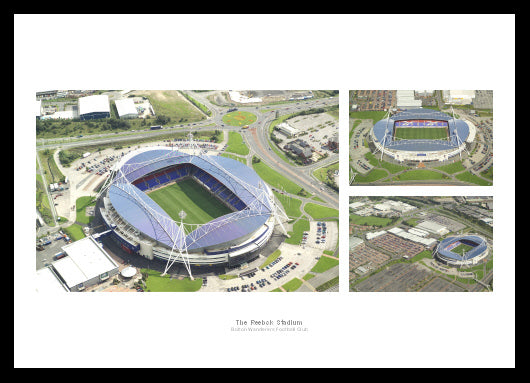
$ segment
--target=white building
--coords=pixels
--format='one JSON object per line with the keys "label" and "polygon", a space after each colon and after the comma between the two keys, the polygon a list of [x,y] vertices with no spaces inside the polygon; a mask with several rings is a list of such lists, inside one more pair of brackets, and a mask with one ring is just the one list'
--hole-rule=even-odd
{"label": "white building", "polygon": [[70,291],[81,291],[90,286],[97,284],[106,280],[118,273],[119,266],[93,237],[87,237],[62,247],[67,256],[51,263],[53,270],[64,282]]}
{"label": "white building", "polygon": [[284,122],[279,124],[276,127],[280,132],[290,138],[298,136],[300,132],[300,130],[290,126],[290,125]]}
{"label": "white building", "polygon": [[441,236],[446,234],[450,232],[446,227],[437,223],[433,221],[426,220],[416,225],[416,229],[427,231],[427,232]]}
{"label": "white building", "polygon": [[363,202],[354,202],[349,205],[349,207],[352,209],[356,209],[360,207],[365,205],[365,203]]}
{"label": "white building", "polygon": [[91,95],[93,96],[82,97],[78,99],[78,105],[79,117],[81,120],[94,119],[106,118],[110,117],[110,110],[109,99],[107,95]]}
{"label": "white building", "polygon": [[40,118],[42,115],[42,105],[41,100],[36,100],[36,118]]}
{"label": "white building", "polygon": [[59,278],[55,273],[51,267],[46,267],[36,271],[35,290],[40,293],[63,293],[69,291],[67,287]]}
{"label": "white building", "polygon": [[432,96],[434,94],[434,90],[415,90],[416,94],[421,97],[425,97]]}
{"label": "white building", "polygon": [[138,116],[138,112],[135,106],[134,101],[134,100],[130,98],[126,98],[124,99],[116,100],[115,103],[119,118],[122,119],[137,118]]}
{"label": "white building", "polygon": [[400,110],[421,108],[422,104],[422,100],[416,100],[414,90],[396,90],[396,107]]}
{"label": "white building", "polygon": [[358,246],[364,242],[361,238],[350,236],[349,239],[349,250],[351,251]]}
{"label": "white building", "polygon": [[388,232],[384,230],[381,231],[374,232],[368,233],[366,233],[366,239],[369,240],[370,240],[379,236],[380,236]]}
{"label": "white building", "polygon": [[443,90],[443,99],[444,103],[448,104],[457,105],[468,105],[473,103],[475,96],[475,90]]}

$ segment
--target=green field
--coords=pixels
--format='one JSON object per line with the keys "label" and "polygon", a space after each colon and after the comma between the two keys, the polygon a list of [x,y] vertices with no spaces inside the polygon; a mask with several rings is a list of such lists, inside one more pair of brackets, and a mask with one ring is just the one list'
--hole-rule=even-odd
{"label": "green field", "polygon": [[261,161],[259,162],[253,162],[252,166],[255,172],[266,182],[270,185],[276,188],[281,189],[289,193],[294,194],[298,194],[302,188],[297,184],[292,181],[288,178],[284,176],[277,172],[263,162]]}
{"label": "green field", "polygon": [[94,196],[84,196],[76,199],[76,221],[83,224],[89,224],[95,216],[90,216],[86,215],[86,208],[90,206],[95,206],[96,202]]}
{"label": "green field", "polygon": [[311,216],[315,220],[333,217],[338,217],[339,213],[337,209],[335,209],[320,205],[311,203],[307,203],[304,208],[305,212]]}
{"label": "green field", "polygon": [[249,150],[242,138],[241,134],[237,132],[230,131],[229,133],[229,137],[227,146],[226,151],[229,152],[242,155],[247,155],[249,154]]}
{"label": "green field", "polygon": [[336,259],[324,256],[321,256],[317,263],[315,265],[311,270],[313,272],[317,273],[321,273],[339,264],[339,261]]}
{"label": "green field", "polygon": [[400,181],[407,180],[429,180],[444,179],[448,178],[444,174],[429,170],[425,169],[414,169],[416,170],[411,170],[401,174],[397,177]]}
{"label": "green field", "polygon": [[394,137],[398,139],[442,139],[447,138],[447,130],[444,128],[406,128],[400,127],[395,129],[395,133]]}
{"label": "green field", "polygon": [[176,279],[171,279],[169,275],[161,276],[161,273],[150,269],[141,269],[142,273],[147,273],[147,278],[145,281],[147,291],[154,292],[193,292],[199,290],[202,284],[202,278],[197,278],[192,281],[188,278],[183,278],[182,280]]}
{"label": "green field", "polygon": [[388,218],[385,218],[373,216],[360,216],[352,213],[349,217],[349,221],[354,224],[361,225],[370,225],[383,227],[386,226],[392,222],[392,220]]}
{"label": "green field", "polygon": [[372,169],[368,174],[364,175],[360,174],[360,173],[356,175],[353,183],[364,183],[373,182],[378,180],[388,175],[388,174],[385,170],[381,169]]}
{"label": "green field", "polygon": [[149,197],[155,201],[171,218],[180,223],[179,212],[185,210],[186,216],[182,222],[192,224],[203,224],[223,215],[230,213],[231,210],[215,198],[200,185],[192,179],[187,179],[180,182],[172,184],[149,193]]}
{"label": "green field", "polygon": [[335,170],[339,171],[339,162],[330,165],[326,167],[319,168],[313,171],[313,175],[318,179],[323,182],[332,181],[334,182],[334,172]]}
{"label": "green field", "polygon": [[284,194],[281,194],[275,191],[272,191],[281,204],[284,210],[288,217],[294,218],[298,218],[301,214],[300,208],[302,201],[299,199],[294,198]]}
{"label": "green field", "polygon": [[453,252],[457,254],[462,256],[470,250],[474,248],[473,247],[462,243],[458,245],[458,246],[451,250]]}
{"label": "green field", "polygon": [[303,236],[303,232],[309,230],[310,228],[309,220],[307,220],[305,216],[296,221],[293,225],[293,230],[287,233],[291,236],[284,241],[287,242],[285,243],[298,245],[301,241]]}
{"label": "green field", "polygon": [[477,176],[467,171],[468,172],[461,173],[457,175],[456,174],[456,178],[460,180],[465,182],[477,184],[483,186],[488,186],[492,185],[492,183]]}

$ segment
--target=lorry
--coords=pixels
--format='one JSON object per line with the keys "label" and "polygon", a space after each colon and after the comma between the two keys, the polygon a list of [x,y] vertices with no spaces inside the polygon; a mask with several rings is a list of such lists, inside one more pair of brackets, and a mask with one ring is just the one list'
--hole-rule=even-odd
{"label": "lorry", "polygon": [[152,126],[151,125],[150,130],[155,130],[162,129],[162,126],[160,125],[154,125],[156,126]]}
{"label": "lorry", "polygon": [[57,260],[62,258],[66,256],[65,252],[63,250],[62,252],[56,253],[53,257],[54,260]]}

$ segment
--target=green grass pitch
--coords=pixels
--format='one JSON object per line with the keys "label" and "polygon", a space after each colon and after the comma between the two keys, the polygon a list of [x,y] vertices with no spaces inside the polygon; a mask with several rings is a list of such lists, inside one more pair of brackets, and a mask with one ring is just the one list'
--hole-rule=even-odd
{"label": "green grass pitch", "polygon": [[396,128],[394,137],[398,139],[444,139],[448,137],[446,128],[403,128],[399,127],[401,128]]}
{"label": "green grass pitch", "polygon": [[462,256],[470,250],[474,248],[473,247],[462,243],[460,244],[451,251],[453,252],[461,256]]}
{"label": "green grass pitch", "polygon": [[189,178],[180,182],[171,184],[162,188],[153,191],[149,193],[149,197],[153,200],[173,219],[177,222],[180,222],[179,212],[184,209],[186,216],[182,222],[192,224],[203,224],[223,215],[231,213],[231,210],[214,197],[200,185],[192,179]]}

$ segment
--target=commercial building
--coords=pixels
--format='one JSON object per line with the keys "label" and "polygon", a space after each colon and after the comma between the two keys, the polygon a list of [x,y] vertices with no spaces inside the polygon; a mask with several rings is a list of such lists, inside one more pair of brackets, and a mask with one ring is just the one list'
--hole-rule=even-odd
{"label": "commercial building", "polygon": [[306,158],[306,159],[311,157],[312,155],[312,151],[310,147],[302,147],[300,144],[296,143],[289,143],[284,146],[285,149],[289,150],[294,154],[300,157]]}
{"label": "commercial building", "polygon": [[475,90],[443,90],[443,99],[444,103],[448,104],[457,105],[469,105],[473,103],[475,96]]}
{"label": "commercial building", "polygon": [[135,106],[133,99],[129,98],[124,99],[116,100],[115,103],[119,118],[122,119],[138,118],[138,112]]}
{"label": "commercial building", "polygon": [[426,220],[416,225],[416,229],[418,229],[426,231],[433,234],[441,236],[446,234],[450,231],[444,226],[432,221]]}
{"label": "commercial building", "polygon": [[421,108],[422,104],[422,100],[416,100],[414,90],[397,90],[396,95],[397,100],[396,103],[396,107],[401,110]]}
{"label": "commercial building", "polygon": [[104,281],[119,273],[119,266],[93,237],[90,236],[62,247],[67,256],[51,263],[52,271],[59,277],[60,281],[66,285],[70,291],[76,292]]}
{"label": "commercial building", "polygon": [[61,281],[51,267],[46,267],[36,271],[35,290],[40,293],[61,293],[68,292],[69,290],[65,283]]}
{"label": "commercial building", "polygon": [[276,127],[279,132],[285,135],[290,138],[295,137],[296,137],[300,134],[300,130],[292,127],[288,124],[284,122],[277,125]]}
{"label": "commercial building", "polygon": [[338,134],[335,134],[331,136],[328,141],[328,148],[331,150],[338,150],[339,148],[339,139]]}
{"label": "commercial building", "polygon": [[107,95],[91,95],[93,96],[82,97],[78,99],[78,104],[79,118],[82,120],[110,118],[110,110],[109,99]]}
{"label": "commercial building", "polygon": [[39,120],[42,114],[42,107],[41,100],[36,100],[36,118]]}
{"label": "commercial building", "polygon": [[364,242],[361,238],[350,236],[349,239],[349,248],[350,252],[352,251],[358,246]]}

